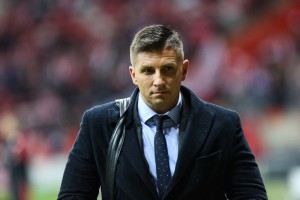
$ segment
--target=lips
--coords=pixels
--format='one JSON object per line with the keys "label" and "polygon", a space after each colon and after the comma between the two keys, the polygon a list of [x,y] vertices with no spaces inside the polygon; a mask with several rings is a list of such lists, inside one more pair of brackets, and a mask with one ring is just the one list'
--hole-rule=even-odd
{"label": "lips", "polygon": [[158,92],[153,92],[152,95],[157,96],[165,95],[168,93],[165,91],[156,91]]}
{"label": "lips", "polygon": [[157,92],[153,92],[153,94],[164,94],[168,92],[166,91],[155,91]]}

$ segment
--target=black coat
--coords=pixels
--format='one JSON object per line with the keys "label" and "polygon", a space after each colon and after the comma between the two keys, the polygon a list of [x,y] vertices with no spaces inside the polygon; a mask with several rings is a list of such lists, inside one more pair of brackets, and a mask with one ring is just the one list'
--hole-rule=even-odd
{"label": "black coat", "polygon": [[[239,199],[243,200],[258,199],[267,199],[265,188],[256,162],[243,133],[239,116],[236,112],[217,106],[199,99],[189,90],[182,86],[181,91],[183,95],[184,104],[181,116],[179,144],[179,154],[174,174],[163,199],[168,200],[190,200],[194,199],[205,200],[212,200]],[[64,174],[58,199],[96,199],[101,186],[102,199],[106,200],[107,196],[105,175],[108,144],[113,130],[119,118],[119,110],[114,101],[106,104],[98,106],[86,111],[82,119],[80,130],[70,153]],[[132,95],[126,118],[126,136],[118,162],[116,173],[117,200],[154,200],[159,198],[143,152],[141,136],[141,126],[137,115],[136,104],[138,89],[136,89]]]}

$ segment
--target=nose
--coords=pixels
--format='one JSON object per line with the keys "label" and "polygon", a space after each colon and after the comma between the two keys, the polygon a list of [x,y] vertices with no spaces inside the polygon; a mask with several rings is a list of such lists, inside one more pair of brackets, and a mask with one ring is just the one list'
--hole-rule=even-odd
{"label": "nose", "polygon": [[154,76],[154,81],[153,82],[154,86],[158,87],[164,85],[165,83],[165,81],[163,75],[158,71],[157,71]]}

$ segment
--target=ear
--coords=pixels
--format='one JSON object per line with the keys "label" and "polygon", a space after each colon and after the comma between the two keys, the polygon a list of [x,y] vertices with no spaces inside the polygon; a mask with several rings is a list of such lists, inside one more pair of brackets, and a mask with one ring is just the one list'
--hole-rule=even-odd
{"label": "ear", "polygon": [[182,80],[183,82],[186,78],[189,66],[189,61],[188,60],[184,60],[183,62],[182,69]]}
{"label": "ear", "polygon": [[129,66],[129,70],[132,80],[133,84],[137,85],[137,81],[135,77],[135,73],[134,68],[133,66]]}

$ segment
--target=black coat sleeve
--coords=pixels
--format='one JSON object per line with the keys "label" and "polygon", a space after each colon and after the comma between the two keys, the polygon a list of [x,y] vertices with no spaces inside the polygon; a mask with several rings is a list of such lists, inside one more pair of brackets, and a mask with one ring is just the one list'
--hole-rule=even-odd
{"label": "black coat sleeve", "polygon": [[100,186],[100,182],[95,161],[94,156],[89,128],[88,123],[88,111],[83,116],[80,126],[80,129],[72,148],[70,152],[64,173],[62,181],[60,190],[58,196],[58,200],[66,200],[73,199],[71,200],[79,199],[77,200],[85,199],[96,200],[98,195]]}
{"label": "black coat sleeve", "polygon": [[226,186],[226,190],[227,198],[231,200],[243,199],[244,200],[255,200],[253,199],[262,200],[266,200],[267,198],[266,191],[264,185],[257,163],[253,154],[244,135],[241,125],[240,118],[237,113],[234,113],[235,128],[232,132],[230,148],[230,162],[229,169]]}

